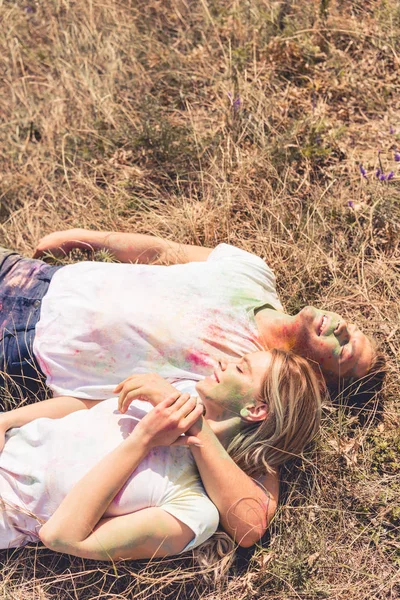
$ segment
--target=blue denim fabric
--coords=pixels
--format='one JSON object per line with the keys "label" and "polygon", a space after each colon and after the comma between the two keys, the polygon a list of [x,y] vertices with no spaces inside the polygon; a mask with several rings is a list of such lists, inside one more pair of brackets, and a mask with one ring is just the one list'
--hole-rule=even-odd
{"label": "blue denim fabric", "polygon": [[23,395],[43,397],[45,378],[33,354],[33,343],[35,332],[35,328],[40,316],[41,301],[48,289],[52,276],[59,267],[49,265],[39,260],[22,258],[19,254],[1,252],[0,259],[0,386],[15,394],[17,388],[19,396]]}

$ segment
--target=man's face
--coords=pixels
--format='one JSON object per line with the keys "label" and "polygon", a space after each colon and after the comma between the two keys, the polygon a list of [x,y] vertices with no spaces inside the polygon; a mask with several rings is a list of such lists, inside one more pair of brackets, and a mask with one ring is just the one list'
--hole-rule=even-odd
{"label": "man's face", "polygon": [[209,415],[211,409],[215,410],[221,408],[228,416],[239,415],[242,408],[253,403],[259,397],[263,381],[269,367],[271,359],[270,353],[266,351],[261,351],[248,354],[239,360],[230,360],[222,359],[217,364],[212,375],[196,383],[196,390],[203,401]]}
{"label": "man's face", "polygon": [[294,316],[296,324],[294,351],[318,363],[322,371],[328,380],[337,377],[352,377],[359,378],[364,376],[368,372],[374,353],[371,342],[367,336],[360,331],[356,325],[347,323],[345,319],[332,312],[320,310],[311,306],[307,306]]}

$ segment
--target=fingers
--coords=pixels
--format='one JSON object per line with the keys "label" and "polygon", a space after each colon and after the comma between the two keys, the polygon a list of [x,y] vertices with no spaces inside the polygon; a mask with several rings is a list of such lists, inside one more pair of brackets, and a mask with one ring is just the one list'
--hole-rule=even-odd
{"label": "fingers", "polygon": [[136,380],[142,376],[138,374],[139,375],[132,375],[126,378],[122,381],[114,388],[113,393],[118,393],[128,382],[132,382]]}
{"label": "fingers", "polygon": [[203,404],[199,402],[197,398],[191,397],[182,407],[180,410],[181,420],[181,425],[184,431],[188,429],[202,416],[203,412]]}
{"label": "fingers", "polygon": [[123,386],[124,382],[119,383],[114,389],[113,392],[114,394],[119,393]]}
{"label": "fingers", "polygon": [[172,394],[167,400],[168,401],[176,397],[172,402],[168,402],[167,406],[173,406],[174,410],[182,412],[178,416],[184,416],[187,414],[187,410],[185,409],[186,405],[191,399],[190,394],[186,393],[181,394],[178,390],[176,395]]}
{"label": "fingers", "polygon": [[171,385],[166,383],[160,376],[152,373],[146,374],[138,374],[132,375],[125,379],[116,386],[113,391],[114,394],[119,394],[118,407],[121,412],[126,412],[131,402],[135,399],[140,399],[152,402],[161,394],[160,384],[166,385],[173,389]]}
{"label": "fingers", "polygon": [[140,392],[142,385],[142,381],[140,376],[131,376],[118,384],[112,393],[119,393],[118,406],[118,410],[123,413],[128,409],[131,402],[136,398],[140,397]]}
{"label": "fingers", "polygon": [[196,397],[192,397],[187,393],[181,394],[178,392],[170,396],[159,405],[160,408],[172,408],[171,412],[175,414],[176,420],[185,430],[191,426],[203,413],[204,406]]}
{"label": "fingers", "polygon": [[136,390],[132,390],[128,392],[124,390],[120,393],[118,401],[118,408],[120,412],[124,413],[129,407],[129,406],[133,400],[137,398],[140,394],[139,393],[140,388]]}

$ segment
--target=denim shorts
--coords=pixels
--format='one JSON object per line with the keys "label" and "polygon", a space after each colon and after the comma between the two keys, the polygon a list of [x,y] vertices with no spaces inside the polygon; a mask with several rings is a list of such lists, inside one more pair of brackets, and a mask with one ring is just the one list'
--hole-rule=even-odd
{"label": "denim shorts", "polygon": [[33,344],[35,332],[35,328],[40,316],[41,302],[48,289],[52,276],[61,267],[49,265],[39,260],[24,258],[13,252],[0,248],[0,383],[3,399],[7,395],[20,398],[35,396],[39,399],[45,396],[45,378],[33,353]]}

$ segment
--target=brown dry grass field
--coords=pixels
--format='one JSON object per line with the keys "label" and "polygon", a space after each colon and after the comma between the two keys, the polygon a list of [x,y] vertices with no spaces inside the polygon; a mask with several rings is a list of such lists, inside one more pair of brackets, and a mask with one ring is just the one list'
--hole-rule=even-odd
{"label": "brown dry grass field", "polygon": [[[37,547],[0,553],[0,597],[8,600],[93,599],[274,599],[394,600],[400,597],[400,459],[399,413],[400,193],[400,117],[400,5],[392,0],[0,0],[0,194],[0,243],[30,256],[40,237],[54,230],[77,227],[158,234],[181,242],[208,245],[228,242],[261,255],[275,270],[282,302],[289,313],[309,303],[339,312],[376,337],[388,358],[389,372],[382,397],[358,411],[350,411],[337,403],[326,407],[321,437],[305,461],[292,464],[282,475],[283,500],[265,542],[251,551],[239,551],[228,570],[215,579],[190,556],[177,560],[109,564],[72,558]],[[375,176],[377,168],[393,175],[383,181]]]}

